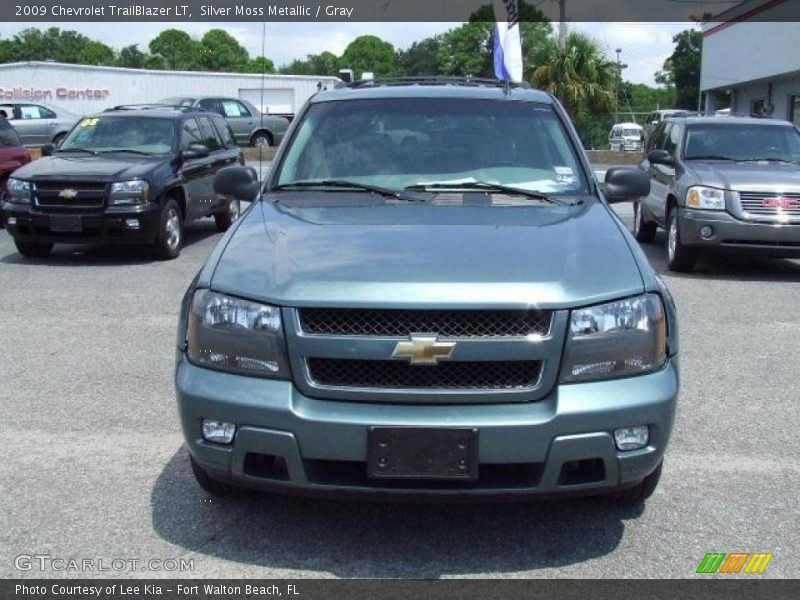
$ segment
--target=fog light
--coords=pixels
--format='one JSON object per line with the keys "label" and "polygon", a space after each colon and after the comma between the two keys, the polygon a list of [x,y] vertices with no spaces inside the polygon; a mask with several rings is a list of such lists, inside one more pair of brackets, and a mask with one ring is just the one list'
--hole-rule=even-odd
{"label": "fog light", "polygon": [[230,444],[233,440],[236,428],[236,424],[204,419],[202,422],[202,434],[204,439],[210,442],[222,444]]}
{"label": "fog light", "polygon": [[126,229],[137,230],[140,228],[139,220],[137,219],[126,219],[125,222]]}
{"label": "fog light", "polygon": [[700,234],[703,238],[707,239],[712,237],[714,235],[714,231],[712,227],[707,225],[703,225],[700,230]]}
{"label": "fog light", "polygon": [[17,218],[15,217],[9,217],[7,220],[7,224],[12,226],[17,224]]}
{"label": "fog light", "polygon": [[638,449],[647,445],[649,441],[649,427],[644,425],[622,428],[614,430],[614,435],[616,446],[620,451],[626,451]]}

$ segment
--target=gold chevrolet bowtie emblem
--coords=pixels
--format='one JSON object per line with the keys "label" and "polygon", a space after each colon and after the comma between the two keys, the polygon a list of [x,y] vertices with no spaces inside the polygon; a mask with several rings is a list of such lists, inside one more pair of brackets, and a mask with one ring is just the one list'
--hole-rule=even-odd
{"label": "gold chevrolet bowtie emblem", "polygon": [[78,194],[77,190],[68,188],[63,190],[59,192],[58,197],[66,199],[74,199]]}
{"label": "gold chevrolet bowtie emblem", "polygon": [[396,345],[392,355],[393,359],[407,359],[411,364],[428,365],[436,365],[439,360],[445,360],[450,358],[456,345],[454,342],[438,342],[438,334],[418,334],[412,333],[409,337],[409,341],[401,341]]}

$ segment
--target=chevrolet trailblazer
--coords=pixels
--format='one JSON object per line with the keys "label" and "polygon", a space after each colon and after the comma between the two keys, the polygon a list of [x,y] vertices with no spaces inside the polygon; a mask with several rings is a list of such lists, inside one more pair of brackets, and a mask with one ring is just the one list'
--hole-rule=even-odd
{"label": "chevrolet trailblazer", "polygon": [[[434,79],[353,82],[315,95],[292,125],[258,199],[222,239],[187,291],[180,316],[175,380],[179,412],[193,471],[201,487],[214,494],[245,488],[327,495],[358,494],[374,497],[518,497],[553,494],[607,494],[622,502],[641,502],[655,490],[672,426],[678,389],[676,313],[670,295],[608,203],[643,198],[650,191],[646,175],[636,168],[610,168],[603,183],[597,182],[564,108],[549,94],[496,81]],[[215,176],[216,192],[247,200],[260,192],[247,170],[230,166]]]}

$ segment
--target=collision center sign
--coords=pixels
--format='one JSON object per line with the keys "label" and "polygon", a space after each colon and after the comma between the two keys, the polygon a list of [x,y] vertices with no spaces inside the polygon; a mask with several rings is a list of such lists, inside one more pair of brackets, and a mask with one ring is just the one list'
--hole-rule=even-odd
{"label": "collision center sign", "polygon": [[55,98],[61,100],[102,100],[107,98],[110,94],[110,90],[101,88],[67,88],[63,87],[51,88],[27,88],[18,87],[14,88],[0,88],[0,100],[10,101],[11,100],[37,100],[42,101]]}

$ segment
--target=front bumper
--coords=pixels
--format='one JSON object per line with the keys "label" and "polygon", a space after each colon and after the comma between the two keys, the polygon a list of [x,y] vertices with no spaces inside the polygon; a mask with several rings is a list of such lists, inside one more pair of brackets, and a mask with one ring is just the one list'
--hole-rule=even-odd
{"label": "front bumper", "polygon": [[[50,243],[83,243],[102,242],[125,243],[149,243],[155,240],[160,224],[160,214],[159,207],[155,202],[141,206],[109,207],[102,211],[89,211],[83,212],[46,209],[30,205],[5,202],[1,206],[8,231],[16,239],[23,241]],[[51,227],[51,216],[80,216],[81,230],[73,232],[54,231]],[[130,219],[137,219],[139,228],[132,228],[125,224]]]}
{"label": "front bumper", "polygon": [[[544,400],[529,403],[470,405],[400,405],[319,400],[303,396],[292,383],[222,373],[194,366],[179,352],[176,379],[178,407],[187,448],[199,465],[213,478],[249,488],[320,495],[363,494],[375,497],[442,496],[518,496],[601,492],[636,484],[658,467],[672,428],[679,385],[677,365],[671,361],[657,373],[611,381],[557,386]],[[373,480],[366,477],[367,435],[370,426],[472,427],[479,428],[479,478],[471,482]],[[650,425],[650,445],[630,452],[617,452],[612,435],[614,428],[642,424]],[[234,422],[238,427],[232,446],[224,446],[205,442],[200,435],[202,418]]]}
{"label": "front bumper", "polygon": [[[800,257],[800,224],[774,224],[741,220],[726,212],[698,210],[679,208],[679,224],[681,240],[684,245],[694,247],[775,257]],[[703,226],[710,226],[713,230],[713,235],[706,238],[699,233]]]}

